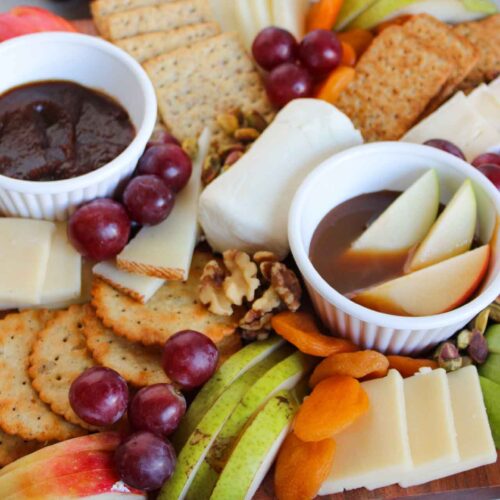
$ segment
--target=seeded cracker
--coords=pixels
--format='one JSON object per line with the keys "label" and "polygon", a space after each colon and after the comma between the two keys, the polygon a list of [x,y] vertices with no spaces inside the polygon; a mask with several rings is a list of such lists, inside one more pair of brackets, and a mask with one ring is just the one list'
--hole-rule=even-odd
{"label": "seeded cracker", "polygon": [[361,58],[356,68],[356,78],[340,96],[336,104],[339,109],[347,114],[362,133],[365,141],[397,140],[415,123],[432,98],[439,93],[451,74],[452,64],[418,43],[414,37],[405,36],[403,29],[397,25],[384,30],[373,42]]}
{"label": "seeded cracker", "polygon": [[68,422],[51,411],[49,407],[42,402],[33,388],[28,373],[30,351],[38,333],[53,316],[49,312],[40,310],[12,314],[0,321],[0,428],[5,432],[18,435],[26,440],[49,441],[60,441],[85,434],[83,429]]}
{"label": "seeded cracker", "polygon": [[0,467],[3,467],[14,461],[39,449],[44,445],[36,441],[27,441],[17,436],[7,434],[0,430]]}
{"label": "seeded cracker", "polygon": [[154,84],[157,94],[160,113],[163,121],[176,137],[182,140],[199,135],[206,125],[212,128],[216,139],[225,136],[220,130],[216,121],[217,116],[232,109],[250,110],[255,111],[268,118],[272,113],[260,76],[240,42],[237,35],[233,33],[225,33],[197,43],[188,48],[182,48],[144,63],[145,68]]}
{"label": "seeded cracker", "polygon": [[72,381],[85,370],[96,365],[86,347],[85,337],[82,332],[83,328],[83,318],[90,306],[75,305],[64,311],[58,312],[52,320],[48,322],[44,329],[39,332],[33,346],[30,358],[29,374],[32,380],[32,384],[42,401],[49,405],[53,411],[70,422],[91,430],[97,430],[97,428],[85,423],[75,414],[70,405],[68,395]]}
{"label": "seeded cracker", "polygon": [[211,253],[196,251],[194,255],[189,277],[186,282],[173,281],[165,283],[146,304],[141,304],[128,297],[99,280],[95,281],[92,293],[93,298],[92,303],[96,310],[97,315],[107,327],[111,328],[115,333],[133,342],[140,342],[146,345],[156,344],[161,345],[171,336],[180,330],[191,329],[202,332],[217,342],[235,331],[238,321],[232,317],[217,316],[209,312],[198,300],[198,290],[199,279],[205,265],[212,257]]}
{"label": "seeded cracker", "polygon": [[187,47],[198,41],[215,36],[221,31],[216,23],[200,23],[179,28],[166,32],[157,32],[138,35],[133,37],[125,38],[116,42],[116,45],[126,51],[139,62],[143,62],[147,60],[183,47]]}

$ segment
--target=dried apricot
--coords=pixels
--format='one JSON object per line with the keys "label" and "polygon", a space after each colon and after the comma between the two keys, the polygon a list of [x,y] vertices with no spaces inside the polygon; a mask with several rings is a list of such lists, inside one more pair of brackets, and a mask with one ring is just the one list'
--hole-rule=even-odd
{"label": "dried apricot", "polygon": [[434,369],[439,367],[436,361],[428,359],[418,359],[404,356],[392,355],[388,355],[387,358],[389,362],[389,368],[396,369],[404,378],[409,377],[413,375],[418,372],[420,368],[424,367],[428,367]]}
{"label": "dried apricot", "polygon": [[343,0],[320,0],[310,5],[306,21],[306,31],[308,32],[319,29],[331,30],[335,23],[343,3]]}
{"label": "dried apricot", "polygon": [[334,375],[344,375],[353,377],[358,379],[369,376],[373,378],[383,377],[387,374],[389,363],[388,359],[382,354],[378,352],[370,350],[349,353],[332,354],[317,365],[310,379],[310,386],[313,387],[323,380]]}
{"label": "dried apricot", "polygon": [[302,441],[319,441],[332,437],[346,428],[369,409],[369,398],[357,379],[352,377],[340,375],[336,375],[323,380],[316,385],[310,396],[305,399],[297,414],[294,426],[294,432]]}
{"label": "dried apricot", "polygon": [[356,345],[347,340],[328,336],[321,334],[312,315],[304,312],[295,312],[285,311],[273,316],[271,322],[272,326],[275,331],[286,340],[295,346],[303,353],[320,357],[325,357],[335,353],[344,352],[352,352],[359,349]]}
{"label": "dried apricot", "polygon": [[335,452],[335,441],[330,438],[316,442],[305,442],[301,440],[292,432],[286,438],[281,447],[277,458],[274,479],[275,493],[278,500],[311,500],[315,498],[322,484],[328,476],[333,463]]}
{"label": "dried apricot", "polygon": [[392,26],[400,26],[404,24],[410,19],[414,16],[411,15],[400,15],[400,16],[393,18],[383,22],[376,26],[374,30],[377,35],[381,33],[386,29]]}
{"label": "dried apricot", "polygon": [[338,35],[339,40],[348,44],[355,50],[358,59],[362,55],[372,42],[374,38],[373,34],[370,31],[362,29],[356,28],[354,29],[340,33]]}
{"label": "dried apricot", "polygon": [[336,102],[341,94],[354,79],[356,72],[352,67],[346,66],[339,66],[333,71],[319,87],[314,96],[319,99],[324,100],[332,104]]}
{"label": "dried apricot", "polygon": [[347,66],[354,67],[356,63],[357,58],[356,53],[354,49],[351,45],[346,42],[341,42],[343,51],[342,52],[342,57],[341,64]]}

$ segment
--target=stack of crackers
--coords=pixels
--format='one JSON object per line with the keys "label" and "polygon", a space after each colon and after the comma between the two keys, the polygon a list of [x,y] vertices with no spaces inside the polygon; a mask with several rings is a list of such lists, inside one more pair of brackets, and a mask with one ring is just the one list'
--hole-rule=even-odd
{"label": "stack of crackers", "polygon": [[397,140],[423,117],[437,108],[459,89],[475,87],[479,82],[492,80],[500,67],[500,14],[478,22],[461,24],[453,28],[431,16],[424,14],[414,16],[402,25],[385,28],[360,59],[356,67],[356,77],[339,98],[337,106],[349,116],[361,131],[366,141]]}
{"label": "stack of crackers", "polygon": [[217,116],[235,109],[247,112],[256,111],[266,117],[271,117],[272,111],[259,74],[236,33],[222,33],[216,22],[208,0],[95,0],[91,5],[94,22],[101,35],[126,51],[142,64],[150,76],[157,93],[160,115],[165,126],[180,140],[196,138],[207,125],[212,129],[214,143],[222,141],[225,137],[216,120]]}
{"label": "stack of crackers", "polygon": [[205,333],[218,343],[222,361],[241,348],[240,338],[235,332],[237,322],[232,318],[215,316],[199,303],[197,297],[197,285],[206,262],[213,257],[211,253],[196,251],[189,280],[185,283],[175,282],[165,284],[147,305],[140,304],[98,280],[94,282],[92,304],[76,305],[60,311],[30,310],[11,314],[0,321],[0,447],[0,467],[51,442],[69,439],[98,429],[82,421],[74,412],[69,403],[68,394],[72,381],[86,369],[96,365],[106,366],[117,371],[133,386],[137,387],[169,381],[161,366],[162,345],[173,334],[182,329],[194,329]]}

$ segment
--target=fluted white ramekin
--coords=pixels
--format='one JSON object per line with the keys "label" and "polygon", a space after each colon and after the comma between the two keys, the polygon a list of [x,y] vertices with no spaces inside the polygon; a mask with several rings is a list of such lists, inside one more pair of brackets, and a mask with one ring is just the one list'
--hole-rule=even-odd
{"label": "fluted white ramekin", "polygon": [[66,180],[42,182],[19,180],[0,175],[0,211],[5,215],[52,220],[64,220],[81,203],[100,197],[112,195],[121,181],[131,175],[147,143],[155,125],[157,109],[155,93],[147,74],[137,62],[122,50],[99,38],[76,33],[40,33],[12,39],[0,44],[0,94],[17,86],[43,80],[67,80],[101,91],[113,97],[127,110],[136,130],[136,136],[129,146],[111,162],[90,173]]}
{"label": "fluted white ramekin", "polygon": [[[292,253],[304,278],[315,308],[324,324],[329,330],[366,348],[373,348],[383,352],[413,354],[420,352],[448,338],[468,322],[500,294],[500,242],[498,224],[500,217],[500,195],[494,186],[479,171],[460,159],[431,147],[397,142],[387,142],[359,146],[333,156],[319,166],[306,178],[294,197],[289,216],[289,237]],[[309,259],[309,248],[314,231],[324,216],[334,207],[347,200],[360,194],[387,189],[403,191],[429,168],[435,168],[439,176],[441,188],[441,202],[446,204],[466,177],[472,180],[478,202],[479,236],[482,242],[492,241],[492,256],[488,272],[480,291],[473,300],[454,310],[441,314],[423,317],[404,317],[376,312],[353,302],[332,288],[318,273]]]}

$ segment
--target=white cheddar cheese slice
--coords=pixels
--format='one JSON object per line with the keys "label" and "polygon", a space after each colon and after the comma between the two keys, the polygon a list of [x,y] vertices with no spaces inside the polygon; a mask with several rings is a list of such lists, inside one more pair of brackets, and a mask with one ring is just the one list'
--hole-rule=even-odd
{"label": "white cheddar cheese slice", "polygon": [[490,90],[496,98],[500,100],[500,76],[495,79],[488,84],[489,91]]}
{"label": "white cheddar cheese slice", "polygon": [[306,16],[309,6],[309,0],[272,0],[273,25],[280,27],[289,31],[296,37],[298,41],[302,40],[305,33]]}
{"label": "white cheddar cheese slice", "polygon": [[234,0],[209,0],[215,18],[221,27],[222,31],[231,31],[238,32],[238,27],[235,9],[235,4]]}
{"label": "white cheddar cheese slice", "polygon": [[443,369],[436,369],[424,373],[420,373],[404,380],[404,388],[409,440],[413,465],[412,470],[402,475],[399,483],[403,488],[425,483],[443,476],[441,470],[459,462],[459,456],[457,438],[453,415],[450,393],[446,373]]}
{"label": "white cheddar cheese slice", "polygon": [[482,84],[467,96],[468,100],[483,117],[486,121],[492,125],[496,130],[500,131],[500,98],[497,98],[487,85]]}
{"label": "white cheddar cheese slice", "polygon": [[144,227],[138,233],[117,257],[117,264],[120,269],[153,277],[172,280],[187,280],[194,250],[199,235],[198,216],[198,202],[202,187],[201,180],[202,165],[210,144],[210,132],[207,128],[200,136],[198,156],[194,162],[191,178],[183,190],[177,195],[174,207],[168,218],[156,226]]}
{"label": "white cheddar cheese slice", "polygon": [[390,370],[386,377],[361,383],[363,388],[367,393],[370,401],[370,410],[347,429],[336,436],[336,453],[333,467],[328,478],[323,484],[319,492],[320,495],[327,495],[362,487],[373,489],[390,485],[396,483],[404,472],[410,470],[412,464],[407,429],[403,382],[401,375],[396,370]]}
{"label": "white cheddar cheese slice", "polygon": [[462,92],[458,92],[451,99],[405,134],[401,140],[406,142],[421,143],[431,139],[444,139],[452,142],[462,150],[468,161],[471,161],[480,154],[500,145],[500,132],[483,117],[480,113],[468,100]]}
{"label": "white cheddar cheese slice", "polygon": [[0,218],[0,303],[4,309],[15,308],[25,304],[37,304],[41,302],[43,286],[45,278],[55,224],[50,222],[17,218]]}
{"label": "white cheddar cheese slice", "polygon": [[141,303],[146,303],[166,281],[162,279],[146,276],[128,272],[118,269],[113,261],[99,262],[93,269],[93,273],[101,279],[116,289],[130,296]]}
{"label": "white cheddar cheese slice", "polygon": [[273,24],[272,15],[272,0],[253,0],[251,3],[256,31],[254,37],[263,29],[272,25]]}
{"label": "white cheddar cheese slice", "polygon": [[254,38],[258,31],[258,28],[255,22],[253,12],[249,0],[233,0],[235,5],[235,10],[238,27],[238,32],[247,50],[251,48]]}

